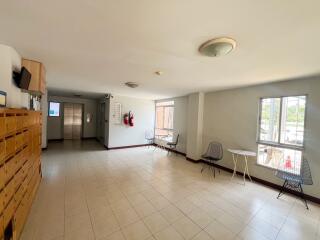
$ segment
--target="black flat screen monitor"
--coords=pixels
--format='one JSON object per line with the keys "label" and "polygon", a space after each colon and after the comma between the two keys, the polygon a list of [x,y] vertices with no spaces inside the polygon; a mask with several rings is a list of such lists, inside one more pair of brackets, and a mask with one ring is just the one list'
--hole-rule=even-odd
{"label": "black flat screen monitor", "polygon": [[20,81],[19,79],[18,84],[19,88],[23,89],[28,90],[31,78],[31,73],[24,67],[21,68],[20,77]]}

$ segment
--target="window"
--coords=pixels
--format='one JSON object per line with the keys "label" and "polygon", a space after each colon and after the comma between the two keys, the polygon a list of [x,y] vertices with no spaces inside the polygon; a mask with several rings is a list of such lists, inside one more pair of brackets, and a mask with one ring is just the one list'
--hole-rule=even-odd
{"label": "window", "polygon": [[258,164],[272,168],[277,169],[296,174],[300,173],[301,162],[302,158],[302,152],[304,148],[305,108],[306,110],[306,95],[302,96],[295,96],[272,98],[262,98],[260,102],[259,129],[258,134]]}
{"label": "window", "polygon": [[169,140],[172,139],[173,133],[173,125],[174,105],[174,101],[167,101],[165,102],[160,102],[156,103],[156,122],[155,137]]}
{"label": "window", "polygon": [[59,117],[60,115],[60,103],[56,102],[49,102],[49,116],[52,117]]}

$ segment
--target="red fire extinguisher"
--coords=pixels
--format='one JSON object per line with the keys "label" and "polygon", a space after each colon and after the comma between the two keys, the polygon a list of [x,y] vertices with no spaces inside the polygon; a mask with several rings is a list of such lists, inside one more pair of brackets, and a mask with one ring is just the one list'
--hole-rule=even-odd
{"label": "red fire extinguisher", "polygon": [[123,121],[125,125],[128,125],[129,123],[129,114],[125,113],[127,114],[124,114],[124,116]]}
{"label": "red fire extinguisher", "polygon": [[134,120],[133,122],[134,118],[134,117],[132,113],[130,111],[129,113],[129,124],[132,128],[134,125]]}
{"label": "red fire extinguisher", "polygon": [[286,160],[285,163],[285,168],[287,169],[291,169],[292,167],[291,159],[289,155],[288,155]]}

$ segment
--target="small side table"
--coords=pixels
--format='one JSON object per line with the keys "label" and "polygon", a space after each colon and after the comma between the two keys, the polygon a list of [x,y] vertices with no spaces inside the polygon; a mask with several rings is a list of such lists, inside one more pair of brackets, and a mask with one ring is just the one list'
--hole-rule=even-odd
{"label": "small side table", "polygon": [[232,155],[233,160],[234,164],[234,168],[233,173],[231,179],[231,181],[236,173],[237,167],[237,165],[238,157],[241,156],[245,157],[243,158],[245,162],[245,166],[243,174],[244,186],[245,184],[245,179],[246,173],[249,178],[251,182],[252,181],[251,177],[249,173],[248,164],[248,157],[256,157],[256,153],[251,151],[242,150],[234,149],[228,149],[228,150]]}

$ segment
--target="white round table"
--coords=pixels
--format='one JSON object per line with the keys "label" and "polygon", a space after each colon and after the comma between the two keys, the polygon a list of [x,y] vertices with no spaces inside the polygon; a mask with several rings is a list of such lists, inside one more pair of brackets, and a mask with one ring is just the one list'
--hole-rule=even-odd
{"label": "white round table", "polygon": [[245,183],[245,178],[246,174],[247,174],[250,180],[251,181],[252,181],[251,177],[249,173],[248,164],[248,157],[256,157],[256,153],[251,151],[235,149],[228,149],[228,150],[232,155],[233,160],[234,164],[234,168],[233,173],[231,179],[231,181],[236,173],[237,167],[237,165],[238,157],[241,156],[245,157],[243,158],[245,162],[245,166],[243,174],[244,185]]}

